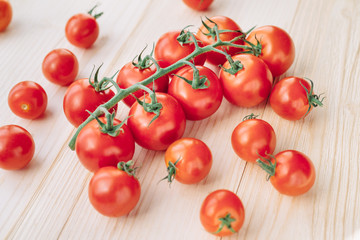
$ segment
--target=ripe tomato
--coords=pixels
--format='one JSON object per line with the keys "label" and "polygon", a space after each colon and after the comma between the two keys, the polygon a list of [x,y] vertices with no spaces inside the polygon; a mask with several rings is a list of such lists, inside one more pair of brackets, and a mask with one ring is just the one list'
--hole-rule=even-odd
{"label": "ripe tomato", "polygon": [[[153,65],[147,68],[141,69],[135,66],[130,62],[123,66],[118,75],[116,81],[120,88],[124,89],[144,80],[152,75],[156,72],[156,67]],[[147,87],[153,90],[153,87],[156,92],[162,92],[166,93],[168,89],[169,79],[167,75],[159,78],[154,81],[154,83],[148,84]],[[136,100],[134,97],[130,95],[122,100],[127,106],[131,107]],[[138,90],[132,94],[139,98],[144,95],[144,90]]]}
{"label": "ripe tomato", "polygon": [[[243,69],[239,71],[234,75],[230,74],[222,69],[221,68],[219,77],[221,82],[225,97],[229,102],[238,106],[245,107],[252,107],[257,105],[264,101],[269,95],[271,91],[273,80],[271,73],[269,69],[265,63],[260,59],[252,55],[246,54],[242,54],[233,56],[233,61],[240,61],[243,65]],[[222,66],[226,69],[230,69],[230,65],[228,61]]]}
{"label": "ripe tomato", "polygon": [[210,69],[206,67],[202,66],[195,66],[199,71],[199,76],[206,76],[209,82],[205,84],[209,88],[201,89],[193,89],[191,85],[184,80],[179,77],[183,77],[193,82],[193,74],[194,70],[190,66],[186,66],[178,71],[174,76],[171,81],[169,85],[168,94],[172,95],[181,105],[185,113],[187,119],[192,120],[200,120],[208,117],[215,113],[220,106],[223,96],[221,85],[219,80],[216,74]]}
{"label": "ripe tomato", "polygon": [[183,0],[184,3],[189,7],[195,10],[196,10],[200,11],[205,10],[212,4],[213,0]]}
{"label": "ripe tomato", "polygon": [[12,18],[12,8],[10,3],[6,0],[0,0],[0,32],[5,30],[10,23]]}
{"label": "ripe tomato", "polygon": [[137,204],[140,198],[141,190],[140,184],[136,177],[130,175],[126,172],[115,167],[110,166],[102,168],[95,172],[89,184],[88,193],[90,202],[97,211],[102,214],[106,216],[113,217],[119,217],[128,214]]}
{"label": "ripe tomato", "polygon": [[16,170],[24,168],[32,159],[35,151],[35,144],[33,139],[31,135],[28,131],[21,127],[16,125],[6,125],[0,127],[0,168],[8,170]]}
{"label": "ripe tomato", "polygon": [[197,183],[204,179],[208,174],[211,168],[212,164],[212,155],[210,150],[205,143],[200,140],[193,138],[181,138],[170,145],[167,149],[165,153],[165,162],[168,169],[169,176],[167,178],[169,182],[172,182],[173,178],[180,182],[184,184],[192,184]]}
{"label": "ripe tomato", "polygon": [[[92,112],[100,105],[105,103],[111,99],[115,94],[111,89],[109,89],[97,92],[94,87],[89,84],[89,79],[81,79],[74,82],[69,86],[64,96],[63,103],[63,109],[66,117],[71,124],[77,127],[89,117],[89,113],[85,110]],[[117,108],[117,104],[114,107],[110,109],[110,112],[116,112]]]}
{"label": "ripe tomato", "polygon": [[[286,119],[291,120],[298,120],[306,116],[310,111],[314,107],[318,106],[322,106],[322,100],[319,100],[319,96],[313,94],[312,88],[312,81],[311,85],[304,79],[296,77],[288,77],[279,81],[274,87],[270,95],[270,104],[273,110],[280,116]],[[307,90],[306,92],[305,87]]]}
{"label": "ripe tomato", "polygon": [[239,231],[243,224],[245,216],[245,211],[242,203],[238,196],[234,193],[228,190],[222,189],[213,192],[208,195],[203,202],[201,207],[200,214],[200,220],[205,230],[217,236],[228,236],[234,233]]}
{"label": "ripe tomato", "polygon": [[262,46],[261,54],[259,56],[268,66],[274,77],[278,76],[282,74],[289,69],[293,62],[295,57],[295,47],[293,42],[290,36],[282,29],[278,27],[274,26],[263,26],[253,30],[248,36],[246,40],[256,45],[258,39]]}
{"label": "ripe tomato", "polygon": [[[176,99],[169,95],[164,93],[156,93],[157,101],[162,104],[159,117],[150,124],[154,117],[155,113],[146,112],[141,105],[137,101],[133,104],[129,112],[129,116],[131,116],[127,121],[128,125],[132,132],[135,140],[139,145],[147,149],[154,150],[164,150],[172,143],[178,139],[181,138],[185,130],[186,121],[184,112],[181,106]],[[149,95],[145,95],[145,103],[150,103],[151,99]],[[143,96],[140,100],[144,100]]]}
{"label": "ripe tomato", "polygon": [[[281,193],[291,196],[297,196],[308,192],[313,185],[314,184],[316,175],[314,166],[311,160],[307,156],[302,153],[295,150],[285,150],[275,155],[274,159],[271,161],[273,165],[269,165],[273,168],[271,175],[269,171],[271,184]],[[268,164],[265,165],[269,166]]]}
{"label": "ripe tomato", "polygon": [[[77,138],[75,146],[76,153],[80,161],[88,170],[93,172],[105,166],[116,166],[120,161],[127,162],[133,158],[135,147],[135,143],[129,128],[124,123],[122,129],[116,137],[114,137],[102,132],[99,123],[95,120],[93,120],[84,127],[80,132]],[[118,125],[122,122],[116,118],[114,121],[114,125]],[[100,117],[100,122],[107,123],[106,118]]]}
{"label": "ripe tomato", "polygon": [[40,85],[35,82],[31,81],[24,81],[15,85],[10,91],[8,97],[8,103],[10,108],[13,113],[22,118],[29,119],[34,119],[39,117],[45,112],[47,105],[47,95],[44,89]]}
{"label": "ripe tomato", "polygon": [[[241,28],[231,19],[227,17],[223,16],[216,16],[209,19],[214,22],[218,25],[218,30],[234,30],[239,32],[228,32],[220,33],[220,39],[223,41],[229,41],[241,35]],[[205,45],[210,45],[216,42],[216,38],[210,35],[204,35],[209,33],[209,32],[204,25],[202,25],[196,35],[201,42]],[[215,52],[207,52],[207,60],[211,63],[215,65],[223,64],[226,60],[226,57],[222,54]],[[225,51],[230,55],[234,55],[242,50],[241,48],[229,47],[216,47],[219,49]],[[205,24],[212,28],[215,24],[206,19]],[[244,44],[243,40],[239,39],[233,43],[241,45]]]}
{"label": "ripe tomato", "polygon": [[265,157],[269,154],[272,154],[275,148],[276,144],[276,136],[274,130],[270,124],[263,120],[259,119],[249,119],[244,121],[237,125],[232,134],[231,138],[232,146],[236,154],[242,159],[249,162],[255,162],[260,156]]}
{"label": "ripe tomato", "polygon": [[74,81],[78,73],[79,64],[77,59],[75,55],[70,51],[66,49],[60,48],[61,49],[56,49],[47,54],[43,61],[42,66],[42,70],[45,77],[50,81],[56,84],[63,86],[69,85],[70,83]]}

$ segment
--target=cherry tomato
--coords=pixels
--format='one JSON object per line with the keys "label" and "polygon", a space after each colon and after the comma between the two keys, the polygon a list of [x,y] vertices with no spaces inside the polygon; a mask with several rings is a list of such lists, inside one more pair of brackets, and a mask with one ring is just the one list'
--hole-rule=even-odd
{"label": "cherry tomato", "polygon": [[184,3],[189,7],[195,10],[196,10],[200,11],[205,10],[212,4],[213,0],[183,0]]}
{"label": "cherry tomato", "polygon": [[[274,87],[271,93],[269,98],[271,107],[277,114],[283,118],[290,120],[298,120],[306,116],[310,112],[312,108],[318,106],[322,106],[322,100],[319,100],[319,96],[313,94],[312,87],[309,82],[304,79],[296,77],[288,77],[279,81]],[[306,92],[305,87],[307,90]]]}
{"label": "cherry tomato", "polygon": [[79,64],[77,59],[75,55],[70,51],[66,49],[60,48],[61,49],[56,49],[47,54],[43,61],[42,66],[42,70],[45,77],[50,81],[54,83],[59,85],[64,86],[68,85],[74,81],[78,73]]}
{"label": "cherry tomato", "polygon": [[[86,79],[81,79],[74,82],[69,86],[64,96],[63,103],[63,108],[65,115],[70,123],[76,127],[77,127],[89,117],[89,113],[85,110],[92,112],[100,105],[105,103],[111,99],[115,94],[111,89],[109,89],[97,92],[94,87],[90,85],[89,81],[86,77]],[[117,108],[117,104],[114,107],[110,109],[110,112],[116,112]]]}
{"label": "cherry tomato", "polygon": [[271,125],[265,121],[260,119],[247,119],[237,125],[232,134],[231,138],[232,146],[236,154],[242,159],[249,162],[255,162],[260,156],[265,157],[269,154],[272,154],[275,148],[276,144],[276,136],[274,131]]}
{"label": "cherry tomato", "polygon": [[[233,61],[239,61],[243,64],[243,69],[239,71],[234,75],[227,72],[221,68],[219,77],[221,82],[225,97],[229,102],[238,106],[245,107],[252,107],[257,105],[264,101],[269,95],[271,91],[273,79],[270,71],[266,64],[260,59],[252,55],[244,54],[233,56]],[[222,66],[226,69],[230,69],[230,65],[228,61]]]}
{"label": "cherry tomato", "polygon": [[216,74],[210,69],[206,67],[202,66],[195,66],[199,71],[199,75],[207,77],[208,81],[205,85],[209,88],[201,89],[193,89],[191,85],[181,78],[179,77],[183,77],[193,82],[193,74],[194,70],[190,66],[186,66],[178,71],[174,76],[171,81],[169,85],[168,94],[169,94],[176,98],[183,108],[187,119],[192,120],[200,120],[208,117],[215,113],[220,106],[223,96],[221,85],[219,80]]}
{"label": "cherry tomato", "polygon": [[44,89],[38,84],[32,81],[24,81],[15,85],[10,91],[8,97],[8,103],[10,108],[13,113],[22,118],[29,119],[34,119],[39,117],[45,112],[47,105],[47,95]]}
{"label": "cherry tomato", "polygon": [[10,23],[12,18],[12,8],[10,3],[6,0],[0,0],[0,32],[5,30]]}
{"label": "cherry tomato", "polygon": [[[129,112],[130,117],[127,122],[136,142],[141,146],[147,149],[154,150],[164,150],[172,143],[178,139],[181,138],[185,130],[186,121],[184,112],[181,106],[176,99],[169,95],[164,93],[156,93],[157,101],[162,104],[159,117],[150,124],[154,117],[155,113],[146,112],[141,105],[137,101],[133,104]],[[150,103],[151,99],[149,95],[145,95],[145,103]],[[144,100],[143,96],[140,100]]]}
{"label": "cherry tomato", "polygon": [[[80,161],[88,170],[93,172],[105,166],[116,166],[120,161],[127,162],[133,158],[135,147],[135,143],[129,128],[124,124],[121,129],[122,129],[116,137],[114,137],[102,132],[99,123],[95,120],[93,120],[84,127],[80,132],[77,138],[75,146],[76,153]],[[115,118],[114,123],[115,126],[121,123],[121,121]],[[106,118],[100,117],[100,122],[107,123]]]}
{"label": "cherry tomato", "polygon": [[140,184],[136,177],[130,175],[124,171],[112,166],[108,166],[97,170],[90,181],[88,191],[89,199],[94,208],[100,213],[106,216],[113,217],[119,217],[128,214],[137,204],[140,198],[141,190]]}
{"label": "cherry tomato", "polygon": [[[147,68],[141,69],[135,66],[130,62],[123,66],[118,75],[116,81],[120,88],[125,89],[135,84],[144,80],[152,75],[156,72],[156,67],[153,65]],[[154,85],[152,82],[146,86],[152,90],[153,90],[153,87],[156,92],[162,92],[166,93],[168,89],[169,79],[167,75],[159,78],[154,81]],[[136,100],[133,96],[130,95],[122,100],[127,106],[131,107]],[[144,90],[138,90],[132,94],[138,98],[144,95]]]}
{"label": "cherry tomato", "polygon": [[245,211],[242,203],[238,196],[234,193],[228,190],[222,189],[213,192],[208,195],[203,202],[201,207],[200,214],[200,220],[205,230],[217,236],[228,236],[234,233],[239,231],[243,224],[245,216]]}
{"label": "cherry tomato", "polygon": [[[216,16],[209,19],[214,22],[218,25],[218,30],[234,30],[239,32],[228,32],[220,33],[220,39],[223,41],[229,41],[241,35],[241,28],[231,19],[227,17],[223,16]],[[215,37],[204,35],[210,32],[202,25],[196,35],[201,42],[205,45],[210,45],[216,42]],[[222,54],[215,52],[207,52],[207,60],[211,63],[215,65],[223,64],[226,60],[226,57]],[[225,51],[230,55],[234,55],[242,50],[241,48],[231,47],[216,47],[219,49]],[[205,24],[212,28],[215,24],[206,19]],[[234,44],[244,45],[244,41],[240,39],[236,41],[235,40]]]}
{"label": "cherry tomato", "polygon": [[28,131],[21,127],[16,125],[7,125],[0,127],[0,168],[7,170],[18,170],[24,168],[32,160],[35,150],[35,144],[33,139],[31,135]]}
{"label": "cherry tomato", "polygon": [[178,181],[184,184],[192,184],[197,183],[204,179],[208,174],[211,168],[212,164],[212,155],[210,150],[205,143],[200,140],[193,138],[181,138],[170,145],[167,149],[165,153],[165,162],[168,169],[169,174],[168,179],[170,183],[174,177]]}
{"label": "cherry tomato", "polygon": [[295,47],[293,41],[286,31],[280,28],[275,26],[263,26],[253,30],[248,36],[246,40],[253,44],[257,45],[257,40],[259,40],[262,46],[261,53],[259,57],[267,64],[274,77],[281,75],[289,69],[293,62],[295,57]]}

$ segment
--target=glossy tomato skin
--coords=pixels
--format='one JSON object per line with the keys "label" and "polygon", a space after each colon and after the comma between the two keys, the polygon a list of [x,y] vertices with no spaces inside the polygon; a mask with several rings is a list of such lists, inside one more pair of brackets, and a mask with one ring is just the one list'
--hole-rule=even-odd
{"label": "glossy tomato skin", "polygon": [[25,129],[17,125],[6,125],[0,127],[0,168],[7,170],[18,170],[24,168],[32,160],[35,150],[35,144],[33,139],[30,133]]}
{"label": "glossy tomato skin", "polygon": [[[253,107],[259,104],[265,100],[269,95],[271,91],[273,80],[272,75],[268,67],[261,59],[249,54],[241,54],[233,56],[233,61],[240,61],[243,65],[243,69],[239,71],[234,75],[230,74],[222,69],[221,68],[219,76],[222,86],[225,98],[231,103],[238,106],[243,107]],[[230,69],[230,65],[228,61],[222,66],[226,69]]]}
{"label": "glossy tomato skin", "polygon": [[14,114],[22,118],[29,119],[35,119],[41,116],[45,112],[47,105],[47,95],[44,89],[40,85],[35,82],[31,81],[24,81],[15,85],[10,91],[8,97],[8,103],[11,110]]}
{"label": "glossy tomato skin", "polygon": [[7,0],[0,0],[0,32],[5,30],[8,26],[10,23],[12,19],[12,8],[10,2]]}
{"label": "glossy tomato skin", "polygon": [[212,162],[212,155],[210,150],[206,144],[199,139],[191,138],[181,138],[170,145],[167,149],[165,153],[165,163],[168,168],[170,162],[174,163],[179,159],[180,159],[176,164],[177,171],[176,169],[175,179],[180,182],[184,184],[194,184],[199,182],[205,178],[211,170]]}
{"label": "glossy tomato skin", "polygon": [[237,232],[239,231],[243,224],[245,216],[245,212],[244,207],[241,201],[238,196],[234,193],[228,190],[223,189],[219,189],[209,194],[205,199],[202,204],[200,212],[200,220],[205,230],[217,236],[228,236],[233,234],[232,230],[231,232],[225,225],[219,233],[215,233],[219,228],[221,223],[220,218],[224,218],[228,214],[230,214],[230,217],[236,220],[231,223],[231,227]]}
{"label": "glossy tomato skin", "polygon": [[88,48],[92,46],[98,37],[99,33],[99,27],[97,22],[95,18],[89,14],[85,13],[80,13],[71,17],[68,21],[66,25],[65,30],[66,37],[69,42],[75,46],[82,48]]}
{"label": "glossy tomato skin", "polygon": [[298,120],[304,117],[307,112],[309,108],[309,101],[305,90],[303,87],[304,85],[309,92],[311,88],[309,83],[304,79],[296,77],[288,77],[279,81],[274,87],[270,95],[269,101],[272,108],[279,116],[288,120]]}
{"label": "glossy tomato skin", "polygon": [[[229,18],[224,16],[216,16],[209,18],[218,25],[218,30],[222,30],[226,29],[231,30],[241,31],[241,29],[236,22]],[[215,52],[207,52],[207,60],[212,64],[217,65],[222,64],[226,61],[226,57],[222,54]],[[210,45],[216,42],[211,36],[207,36],[202,33],[208,33],[208,30],[202,25],[196,35],[201,42],[205,45]],[[237,32],[228,32],[226,33],[221,33],[219,38],[223,41],[229,41],[236,37],[240,36],[243,33]],[[242,49],[240,48],[230,47],[223,49],[225,47],[217,47],[221,50],[225,50],[228,54],[233,55],[239,53]],[[203,21],[211,28],[215,25],[207,20]],[[233,43],[242,45],[245,43],[240,39]]]}
{"label": "glossy tomato skin", "polygon": [[249,119],[242,122],[234,129],[232,134],[231,139],[232,146],[236,154],[242,159],[249,162],[255,162],[259,157],[259,155],[263,157],[267,157],[267,154],[273,154],[276,144],[276,136],[274,130],[270,124],[263,120],[259,119]]}
{"label": "glossy tomato skin", "polygon": [[[156,93],[157,101],[162,104],[159,117],[149,125],[155,114],[146,112],[138,102],[135,102],[130,109],[129,114],[130,118],[127,120],[128,125],[132,132],[135,140],[139,145],[147,149],[154,150],[164,150],[172,143],[178,139],[181,138],[185,130],[186,120],[184,112],[181,106],[175,98],[165,93]],[[145,100],[148,104],[151,101],[149,95],[145,95]],[[140,99],[143,100],[144,96]]]}
{"label": "glossy tomato skin", "polygon": [[253,30],[248,36],[247,39],[250,42],[256,45],[257,43],[255,36],[261,42],[262,46],[261,55],[259,56],[268,66],[274,77],[276,77],[284,73],[289,69],[293,62],[295,57],[295,47],[292,39],[287,32],[280,28],[275,26],[263,26]]}
{"label": "glossy tomato skin", "polygon": [[208,9],[211,4],[212,4],[213,0],[183,0],[184,3],[189,7],[193,9],[198,11],[202,11]]}
{"label": "glossy tomato skin", "polygon": [[208,79],[210,84],[211,85],[207,84],[209,87],[205,89],[193,89],[192,86],[182,79],[176,76],[177,75],[185,78],[191,81],[193,80],[193,70],[190,66],[186,66],[178,71],[171,81],[169,85],[168,94],[172,95],[181,105],[185,113],[187,119],[192,120],[199,120],[204,119],[210,116],[215,113],[220,106],[222,101],[223,95],[222,88],[219,80],[216,74],[210,69],[206,67],[202,66],[195,66],[199,71],[200,76],[205,75]]}
{"label": "glossy tomato skin", "polygon": [[[93,172],[105,166],[117,166],[118,162],[126,162],[132,159],[135,149],[135,143],[132,134],[126,124],[124,124],[118,136],[114,137],[100,131],[100,127],[97,121],[93,120],[84,127],[80,132],[77,138],[75,146],[76,153],[80,161],[88,170]],[[114,119],[114,125],[121,124],[120,120]],[[106,119],[102,117],[99,119],[106,124]]]}
{"label": "glossy tomato skin", "polygon": [[[66,117],[71,124],[77,127],[82,123],[88,118],[90,114],[86,110],[93,112],[100,105],[105,103],[111,99],[115,94],[110,88],[106,90],[97,92],[94,87],[90,85],[88,79],[81,79],[72,83],[68,88],[64,96],[63,103],[63,109]],[[117,104],[114,107],[110,109],[110,112],[116,112],[117,108]]]}
{"label": "glossy tomato skin", "polygon": [[[120,88],[125,89],[135,84],[144,80],[152,75],[156,72],[156,68],[154,64],[150,68],[141,69],[135,66],[130,62],[125,65],[122,68],[119,72],[118,76],[116,81]],[[167,75],[159,78],[154,81],[154,85],[152,82],[146,86],[152,90],[154,89],[157,92],[162,92],[166,93],[168,89],[169,79]],[[131,95],[123,99],[123,101],[129,108],[137,100]],[[143,90],[139,90],[132,93],[138,98],[143,96],[145,91]]]}
{"label": "glossy tomato skin", "polygon": [[78,70],[79,66],[78,61],[75,55],[70,51],[66,49],[61,48],[59,49],[55,49],[48,53],[44,59],[42,65],[42,71],[45,77],[51,82],[61,86],[66,86],[73,82],[78,74]]}
{"label": "glossy tomato skin", "polygon": [[100,169],[96,171],[91,180],[89,184],[88,193],[90,202],[97,211],[102,214],[109,217],[119,217],[128,214],[137,204],[140,198],[141,191],[141,187],[139,182],[136,177],[128,175],[125,171],[120,170],[117,168],[112,166],[108,166]]}
{"label": "glossy tomato skin", "polygon": [[305,193],[309,191],[313,185],[316,177],[315,168],[311,160],[304,154],[298,151],[294,150],[285,150],[275,155],[276,162],[275,175],[270,178],[271,183],[280,193],[291,196],[297,196]]}

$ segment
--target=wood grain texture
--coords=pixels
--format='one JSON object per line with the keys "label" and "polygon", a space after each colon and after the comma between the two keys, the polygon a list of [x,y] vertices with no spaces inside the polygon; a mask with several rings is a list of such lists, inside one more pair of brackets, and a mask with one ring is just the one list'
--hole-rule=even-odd
{"label": "wood grain texture", "polygon": [[[97,2],[81,0],[45,1],[35,0],[31,1],[11,1],[14,13],[13,21],[7,30],[0,35],[0,125],[19,124],[32,133],[36,143],[35,157],[29,166],[19,171],[0,171],[0,239],[218,239],[203,230],[199,218],[199,209],[204,198],[212,191],[221,188],[232,190],[242,199],[246,213],[244,227],[230,239],[360,239],[360,165],[359,161],[360,129],[360,4],[359,0],[276,0],[272,1],[254,0],[216,0],[207,12],[196,12],[186,7],[181,0],[171,1],[161,0],[103,1],[99,8],[106,13],[99,19],[100,37],[92,48],[85,50],[74,47],[67,42],[64,35],[64,29],[67,19],[76,13],[90,9]],[[128,216],[119,218],[110,218],[100,215],[90,205],[87,194],[88,183],[92,175],[78,161],[76,155],[66,146],[75,130],[67,121],[62,111],[62,99],[66,89],[48,82],[42,75],[41,64],[45,55],[54,48],[67,48],[75,53],[80,63],[79,78],[88,77],[93,65],[105,64],[101,73],[109,77],[142,50],[147,44],[151,46],[163,33],[192,24],[195,32],[200,23],[200,16],[225,15],[231,17],[245,30],[254,26],[276,25],[288,31],[294,41],[296,48],[295,62],[285,74],[276,79],[292,75],[311,78],[315,84],[315,91],[326,95],[324,107],[313,110],[306,119],[294,122],[280,119],[266,102],[250,110],[233,106],[224,99],[219,110],[208,119],[196,122],[187,121],[185,135],[202,139],[212,150],[214,162],[208,177],[199,184],[187,186],[176,182],[169,188],[168,183],[157,183],[166,173],[164,162],[164,152],[148,151],[137,146],[134,159],[139,168],[138,174],[142,188],[140,202]],[[231,148],[230,138],[232,131],[245,115],[252,112],[256,113],[272,125],[277,135],[277,152],[287,149],[294,149],[304,152],[314,163],[317,173],[315,185],[307,194],[297,197],[281,196],[265,179],[267,174],[255,165],[246,163],[238,158]],[[49,104],[46,113],[42,118],[32,121],[20,119],[12,114],[7,105],[7,93],[14,84],[24,80],[32,80],[41,84],[48,94]],[[118,118],[123,119],[129,110],[122,102],[119,106]]]}

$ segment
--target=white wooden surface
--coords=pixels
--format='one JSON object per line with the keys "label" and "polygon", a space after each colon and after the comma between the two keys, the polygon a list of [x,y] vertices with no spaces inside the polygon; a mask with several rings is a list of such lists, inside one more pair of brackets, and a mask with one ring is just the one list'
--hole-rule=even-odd
{"label": "white wooden surface", "polygon": [[[99,8],[106,13],[98,20],[100,27],[100,37],[92,48],[85,50],[74,47],[67,42],[64,35],[65,22],[75,13],[88,11],[97,1],[11,0],[14,16],[8,30],[0,35],[0,125],[19,124],[32,133],[36,143],[35,157],[27,168],[19,171],[0,171],[0,239],[217,239],[202,229],[199,217],[200,205],[208,193],[219,188],[225,188],[236,192],[244,203],[246,214],[243,228],[229,239],[360,239],[360,165],[359,161],[360,119],[360,2],[356,0],[216,0],[207,12],[196,12],[185,6],[181,0],[114,0],[102,1]],[[234,19],[245,31],[253,26],[276,25],[290,32],[296,47],[295,64],[284,74],[311,78],[315,83],[315,92],[326,94],[325,107],[315,110],[304,120],[293,122],[281,119],[265,103],[255,108],[245,109],[230,105],[225,99],[217,113],[210,118],[199,122],[188,122],[185,135],[202,139],[212,150],[214,161],[213,167],[207,179],[199,184],[188,186],[175,182],[170,189],[166,183],[157,183],[166,173],[162,152],[148,151],[137,147],[134,159],[141,167],[138,173],[142,187],[142,194],[139,204],[128,216],[119,218],[104,217],[95,211],[88,201],[87,188],[91,175],[78,161],[75,154],[66,146],[75,129],[67,122],[62,110],[62,99],[66,89],[48,82],[42,75],[41,64],[45,55],[54,48],[64,47],[74,52],[80,63],[79,78],[87,77],[94,65],[104,64],[102,75],[111,75],[138,54],[146,44],[151,45],[165,32],[182,28],[190,24],[199,26],[201,16],[225,15]],[[274,127],[278,140],[276,151],[294,149],[304,152],[312,159],[317,171],[317,179],[311,191],[300,197],[281,196],[265,179],[266,174],[258,167],[238,159],[232,150],[230,140],[231,132],[244,116],[252,112],[259,114]],[[32,80],[41,84],[48,94],[49,104],[45,116],[33,121],[21,119],[12,114],[7,105],[7,93],[13,85],[24,80]],[[128,110],[121,102],[118,117],[125,118]]]}

